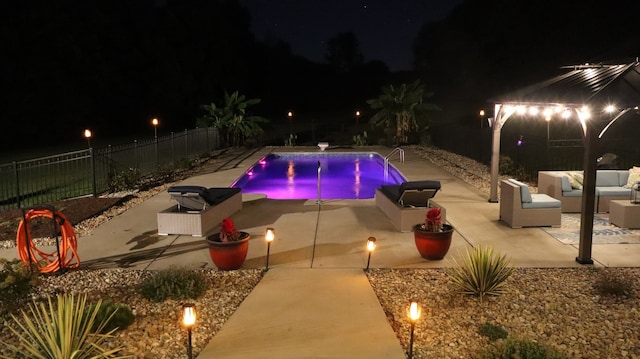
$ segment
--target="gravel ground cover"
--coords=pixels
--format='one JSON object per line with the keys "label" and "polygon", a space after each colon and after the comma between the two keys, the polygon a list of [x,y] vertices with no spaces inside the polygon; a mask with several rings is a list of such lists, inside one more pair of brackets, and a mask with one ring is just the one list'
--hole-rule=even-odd
{"label": "gravel ground cover", "polygon": [[[616,296],[602,296],[593,286],[603,272],[586,267],[570,269],[546,269],[518,268],[507,282],[507,292],[501,296],[488,298],[481,303],[478,298],[463,296],[457,293],[442,269],[372,269],[366,274],[404,350],[408,350],[409,326],[406,311],[409,300],[417,300],[423,304],[423,316],[416,326],[413,358],[475,358],[481,349],[490,345],[489,339],[478,334],[478,327],[485,322],[500,325],[508,331],[510,337],[530,339],[558,349],[571,358],[640,358],[640,299],[637,292],[640,268],[607,268],[607,273],[612,279],[622,278],[626,293]],[[185,358],[186,332],[179,325],[181,302],[172,300],[156,303],[143,299],[136,291],[136,285],[151,272],[145,271],[114,269],[94,271],[78,270],[45,277],[33,296],[66,292],[85,292],[94,300],[101,298],[129,305],[136,315],[135,324],[117,334],[113,344],[125,346],[133,358]],[[260,270],[241,270],[229,272],[203,270],[213,286],[195,302],[198,309],[198,325],[194,332],[194,355],[198,354],[221,327],[262,277]],[[488,193],[489,172],[486,166],[463,157],[433,148],[413,147],[421,156],[475,186],[481,191]],[[97,226],[156,193],[166,190],[167,184],[142,193],[136,193],[135,198],[75,225],[76,232],[87,233]],[[13,340],[8,330],[9,318],[5,315],[0,333],[0,340]],[[7,354],[5,348],[0,348],[0,354]]]}

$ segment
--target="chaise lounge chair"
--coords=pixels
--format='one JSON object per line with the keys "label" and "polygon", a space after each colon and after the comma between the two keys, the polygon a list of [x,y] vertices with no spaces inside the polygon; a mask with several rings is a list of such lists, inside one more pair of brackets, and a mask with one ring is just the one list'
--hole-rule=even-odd
{"label": "chaise lounge chair", "polygon": [[[435,206],[441,207],[431,200],[441,188],[440,181],[424,181],[411,181],[405,182],[399,185],[390,185],[382,186],[376,190],[375,199],[376,206],[390,219],[396,229],[402,232],[410,232],[415,224],[424,222],[427,208]],[[444,223],[445,219],[445,212],[443,207],[441,214]]]}
{"label": "chaise lounge chair", "polygon": [[197,236],[205,236],[225,218],[230,216],[242,208],[242,199],[241,188],[209,188],[198,186],[172,186],[167,190],[170,195],[178,204],[158,213],[157,217],[158,225],[158,234],[162,235],[177,234],[183,234]]}

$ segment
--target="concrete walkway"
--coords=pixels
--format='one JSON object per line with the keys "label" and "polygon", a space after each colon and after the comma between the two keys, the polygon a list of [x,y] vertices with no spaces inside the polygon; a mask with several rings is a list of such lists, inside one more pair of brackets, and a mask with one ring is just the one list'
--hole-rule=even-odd
{"label": "concrete walkway", "polygon": [[230,319],[201,352],[198,358],[278,358],[282,359],[315,358],[361,358],[382,359],[405,358],[403,351],[381,308],[364,272],[360,269],[311,269],[279,267],[268,271],[264,277]]}
{"label": "concrete walkway", "polygon": [[[254,195],[243,195],[243,209],[232,217],[237,227],[252,234],[248,256],[243,268],[264,268],[266,261],[265,227],[275,227],[277,236],[271,247],[269,271],[198,358],[404,358],[404,354],[362,270],[367,262],[366,239],[371,236],[377,237],[377,247],[371,258],[371,268],[436,268],[449,266],[471,246],[488,245],[510,257],[512,265],[519,267],[584,267],[574,261],[578,251],[577,245],[565,245],[538,228],[512,229],[499,221],[499,203],[488,203],[488,197],[406,148],[404,164],[393,158],[392,163],[410,180],[439,180],[443,188],[434,199],[447,210],[447,221],[455,227],[451,250],[443,261],[422,260],[415,248],[412,233],[399,233],[372,200],[328,200],[319,205],[313,200],[273,200]],[[204,239],[190,236],[158,236],[156,213],[174,204],[167,193],[161,193],[95,229],[92,234],[79,239],[78,252],[82,268],[118,268],[159,269],[174,266],[214,269]],[[251,165],[274,149],[264,148],[225,169],[192,177],[179,184],[227,187]],[[593,245],[594,266],[630,267],[639,266],[640,245],[636,244]],[[17,258],[16,249],[0,250],[0,257]],[[387,155],[392,149],[375,147],[366,149]],[[317,151],[317,148],[295,148],[296,151]],[[276,148],[281,152],[287,148]]]}

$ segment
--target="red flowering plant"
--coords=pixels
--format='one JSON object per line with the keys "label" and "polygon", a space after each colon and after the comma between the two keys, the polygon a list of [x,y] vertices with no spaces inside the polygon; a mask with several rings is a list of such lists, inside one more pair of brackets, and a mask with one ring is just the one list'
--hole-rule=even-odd
{"label": "red flowering plant", "polygon": [[424,225],[424,229],[428,231],[437,232],[442,231],[442,227],[441,210],[439,207],[433,207],[428,210],[426,216]]}
{"label": "red flowering plant", "polygon": [[221,242],[227,242],[238,241],[241,237],[241,233],[235,229],[235,224],[230,218],[226,218],[222,220],[220,227],[221,227],[219,237]]}

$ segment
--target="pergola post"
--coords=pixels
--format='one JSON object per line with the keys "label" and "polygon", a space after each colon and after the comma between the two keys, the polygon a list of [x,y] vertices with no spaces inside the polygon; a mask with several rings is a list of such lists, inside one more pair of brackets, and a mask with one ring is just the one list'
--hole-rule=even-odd
{"label": "pergola post", "polygon": [[598,139],[594,125],[587,122],[584,127],[584,150],[583,169],[584,167],[581,211],[580,236],[578,254],[575,261],[581,264],[593,264],[592,255],[592,242],[593,226],[595,207],[595,194],[597,166],[597,157]]}
{"label": "pergola post", "polygon": [[501,130],[498,119],[502,115],[497,113],[493,120],[492,127],[492,144],[491,167],[491,181],[489,202],[494,203],[498,203],[498,195],[497,190],[498,186],[499,168],[500,142],[501,138]]}

